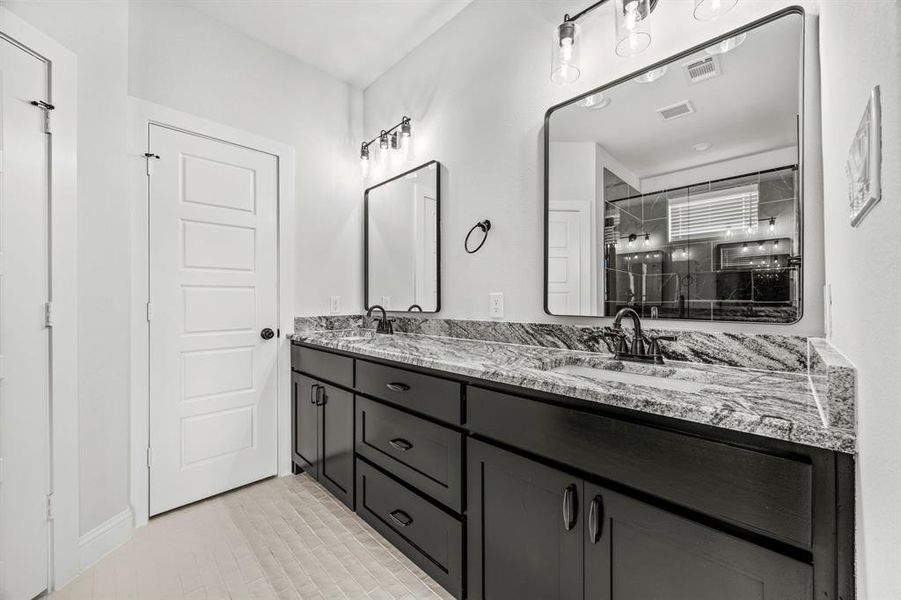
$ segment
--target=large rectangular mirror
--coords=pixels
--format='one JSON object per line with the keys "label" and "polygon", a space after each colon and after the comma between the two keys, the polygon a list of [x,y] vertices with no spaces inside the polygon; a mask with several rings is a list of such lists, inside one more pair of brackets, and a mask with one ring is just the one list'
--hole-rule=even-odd
{"label": "large rectangular mirror", "polygon": [[377,304],[389,311],[436,312],[440,309],[440,163],[432,161],[367,189],[364,195],[364,237],[365,259],[364,288],[366,310]]}
{"label": "large rectangular mirror", "polygon": [[804,13],[799,8],[789,10],[548,110],[545,129],[546,163],[545,307],[548,313],[556,315],[610,316],[626,305],[651,318],[792,323],[801,319],[801,217]]}

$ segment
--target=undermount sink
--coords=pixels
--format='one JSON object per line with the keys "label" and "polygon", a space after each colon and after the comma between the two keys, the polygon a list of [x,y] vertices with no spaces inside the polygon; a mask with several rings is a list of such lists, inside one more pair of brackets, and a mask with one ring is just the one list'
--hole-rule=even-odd
{"label": "undermount sink", "polygon": [[583,377],[595,380],[621,383],[652,387],[664,390],[692,393],[699,392],[707,385],[701,382],[668,377],[626,372],[604,368],[574,364],[569,364],[548,369],[552,372]]}

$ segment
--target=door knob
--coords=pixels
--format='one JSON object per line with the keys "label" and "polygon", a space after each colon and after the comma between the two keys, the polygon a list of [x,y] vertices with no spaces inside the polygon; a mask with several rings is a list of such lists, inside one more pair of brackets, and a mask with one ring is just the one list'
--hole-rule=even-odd
{"label": "door knob", "polygon": [[275,334],[273,330],[270,328],[265,328],[261,330],[260,335],[263,340],[268,340],[273,338]]}

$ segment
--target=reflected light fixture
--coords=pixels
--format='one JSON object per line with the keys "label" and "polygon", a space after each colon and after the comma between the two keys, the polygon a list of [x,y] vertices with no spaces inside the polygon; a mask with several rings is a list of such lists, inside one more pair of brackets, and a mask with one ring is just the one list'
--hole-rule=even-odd
{"label": "reflected light fixture", "polygon": [[707,21],[716,19],[727,13],[737,4],[738,0],[694,0],[694,9],[693,13],[695,18],[700,21]]}
{"label": "reflected light fixture", "polygon": [[376,157],[380,163],[386,158],[389,149],[402,152],[404,158],[408,157],[412,134],[411,119],[405,115],[401,121],[389,129],[380,131],[379,135],[371,140],[362,142],[360,153],[362,171],[364,176],[368,174],[371,157],[370,146],[378,141],[378,151]]}
{"label": "reflected light fixture", "polygon": [[603,108],[609,105],[611,101],[610,97],[605,96],[603,92],[598,92],[582,99],[577,102],[577,105],[581,106],[581,107],[594,110]]}
{"label": "reflected light fixture", "polygon": [[650,238],[648,233],[645,233],[644,240],[644,246],[646,247],[650,245]]}
{"label": "reflected light fixture", "polygon": [[713,55],[724,54],[740,46],[747,39],[747,33],[742,33],[740,34],[726,39],[705,49],[706,53]]}
{"label": "reflected light fixture", "polygon": [[637,238],[637,235],[633,233],[628,236],[628,247],[632,248]]}
{"label": "reflected light fixture", "polygon": [[651,83],[661,78],[667,71],[667,64],[662,66],[645,72],[633,78],[633,81],[637,83]]}
{"label": "reflected light fixture", "polygon": [[[562,23],[555,27],[552,43],[551,81],[560,85],[566,85],[577,81],[581,75],[580,56],[580,44],[581,28],[577,21],[582,17],[610,0],[599,0],[574,15],[565,14]],[[620,56],[632,56],[643,51],[649,46],[651,39],[649,22],[648,18],[659,0],[614,0],[615,5],[617,42],[615,48],[616,54]]]}
{"label": "reflected light fixture", "polygon": [[770,233],[776,232],[775,231],[775,217],[770,217],[769,222],[768,228]]}

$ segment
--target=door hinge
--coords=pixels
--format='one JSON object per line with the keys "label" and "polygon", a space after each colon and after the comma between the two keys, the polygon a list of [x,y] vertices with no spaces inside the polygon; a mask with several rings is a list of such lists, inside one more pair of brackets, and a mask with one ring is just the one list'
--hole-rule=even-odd
{"label": "door hinge", "polygon": [[54,310],[52,302],[47,301],[44,305],[44,326],[49,328],[54,326],[55,318]]}
{"label": "door hinge", "polygon": [[152,318],[152,306],[151,302],[147,302],[146,305],[146,318],[147,322],[150,322]]}
{"label": "door hinge", "polygon": [[50,112],[54,110],[55,106],[44,101],[39,100],[35,100],[30,102],[31,104],[43,110],[44,116],[44,133],[48,134],[52,133],[51,129],[51,125]]}
{"label": "door hinge", "polygon": [[53,494],[48,494],[46,497],[47,521],[54,521],[54,501]]}
{"label": "door hinge", "polygon": [[146,461],[148,470],[151,466],[151,455],[152,457],[151,451],[151,447],[148,446],[146,456],[147,460]]}
{"label": "door hinge", "polygon": [[146,175],[149,177],[151,174],[151,169],[150,165],[152,160],[159,160],[160,156],[156,154],[149,152],[145,152],[144,156],[146,160]]}

